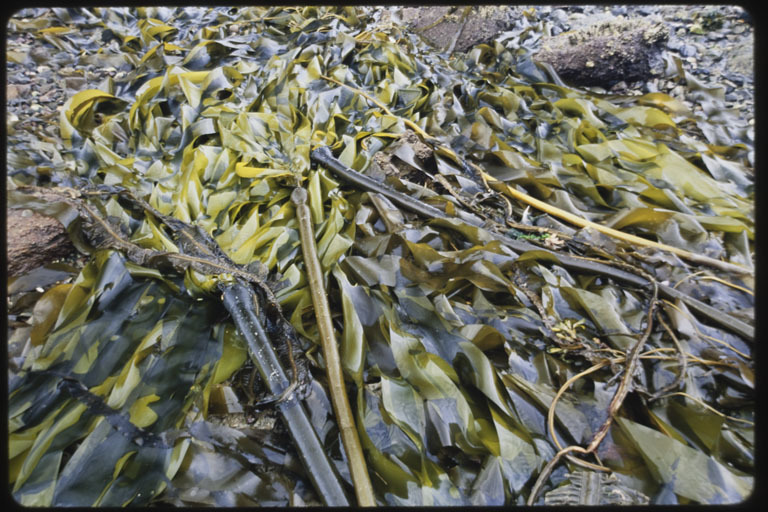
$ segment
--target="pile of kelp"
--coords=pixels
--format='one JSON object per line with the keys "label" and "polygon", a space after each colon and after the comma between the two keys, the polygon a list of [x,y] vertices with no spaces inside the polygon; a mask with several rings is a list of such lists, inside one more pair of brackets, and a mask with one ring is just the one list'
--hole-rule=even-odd
{"label": "pile of kelp", "polygon": [[[708,112],[697,113],[662,92],[630,97],[604,96],[569,87],[530,60],[530,45],[543,28],[534,24],[460,55],[439,54],[394,26],[379,23],[376,9],[343,7],[51,9],[34,33],[81,62],[110,64],[127,75],[73,95],[61,110],[60,138],[12,148],[9,204],[59,217],[89,261],[72,282],[55,285],[36,301],[23,363],[9,378],[10,484],[14,498],[26,505],[292,505],[340,502],[326,494],[321,481],[337,479],[349,504],[355,504],[353,485],[331,402],[292,191],[305,188],[311,221],[349,398],[376,502],[381,505],[488,505],[538,503],[732,503],[747,498],[754,484],[753,274],[754,192],[748,145],[728,131],[720,90],[703,88],[679,69],[679,82],[697,87]],[[263,398],[270,389],[254,364],[259,357],[235,313],[240,308],[259,321],[292,385],[289,396]],[[286,404],[301,402],[332,471],[318,476],[284,423]],[[248,293],[224,302],[234,281]]]}

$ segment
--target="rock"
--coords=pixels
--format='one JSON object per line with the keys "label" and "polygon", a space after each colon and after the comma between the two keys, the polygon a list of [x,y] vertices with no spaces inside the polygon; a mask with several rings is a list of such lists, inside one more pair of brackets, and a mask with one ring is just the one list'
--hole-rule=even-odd
{"label": "rock", "polygon": [[9,209],[7,211],[7,243],[8,275],[12,277],[26,273],[42,265],[70,255],[75,249],[70,240],[66,230],[57,220],[28,210]]}
{"label": "rock", "polygon": [[50,58],[50,51],[42,47],[36,46],[30,51],[29,56],[36,64],[41,64],[48,61]]}
{"label": "rock", "polygon": [[678,51],[685,45],[682,40],[678,38],[673,36],[674,37],[670,38],[667,44],[667,48],[671,50]]}
{"label": "rock", "polygon": [[733,45],[728,45],[723,51],[723,58],[728,72],[735,72],[747,76],[754,76],[754,58],[753,47],[751,42],[744,41]]}
{"label": "rock", "polygon": [[52,89],[47,92],[38,98],[40,99],[38,100],[44,103],[48,103],[56,99],[58,92],[57,90]]}
{"label": "rock", "polygon": [[556,23],[562,24],[566,24],[568,21],[568,14],[562,9],[554,9],[550,15],[551,19]]}
{"label": "rock", "polygon": [[696,47],[692,45],[688,44],[685,44],[680,48],[679,53],[684,57],[692,57],[696,55],[697,51]]}
{"label": "rock", "polygon": [[515,8],[508,6],[502,6],[485,5],[472,8],[464,19],[464,9],[446,6],[409,7],[399,10],[400,21],[410,29],[418,33],[432,46],[443,51],[467,52],[477,44],[489,42],[500,33],[510,28],[514,24],[513,13]]}
{"label": "rock", "polygon": [[83,89],[86,85],[86,79],[82,77],[73,76],[71,77],[65,77],[64,81],[66,88],[70,89],[77,90]]}
{"label": "rock", "polygon": [[421,171],[414,167],[411,163],[415,164],[422,168],[426,167],[426,162],[433,157],[433,149],[422,142],[418,135],[410,130],[406,130],[398,139],[385,149],[376,153],[371,164],[365,173],[376,180],[383,181],[390,176],[397,176],[419,183],[423,182],[425,177]]}
{"label": "rock", "polygon": [[23,97],[30,93],[31,85],[11,84],[7,86],[7,100],[12,100]]}
{"label": "rock", "polygon": [[563,81],[574,85],[603,87],[609,89],[616,83],[623,80],[627,82],[652,79],[654,67],[663,69],[661,63],[661,51],[669,36],[668,30],[662,23],[643,20],[639,21],[617,20],[597,23],[580,30],[570,31],[543,41],[540,51],[534,56],[535,60],[551,64]]}

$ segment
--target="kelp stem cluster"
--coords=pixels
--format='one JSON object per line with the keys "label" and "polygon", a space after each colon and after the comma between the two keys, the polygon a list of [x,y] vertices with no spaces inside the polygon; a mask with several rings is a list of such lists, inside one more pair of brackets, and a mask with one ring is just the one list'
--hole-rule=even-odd
{"label": "kelp stem cluster", "polygon": [[[302,403],[294,396],[287,396],[285,400],[278,402],[277,407],[289,431],[309,476],[326,506],[350,506],[341,483],[321,444],[318,439]],[[254,301],[253,292],[242,283],[222,284],[223,303],[232,316],[233,320],[249,345],[251,355],[264,381],[275,396],[281,394],[290,384],[271,342],[267,337],[254,309]]]}

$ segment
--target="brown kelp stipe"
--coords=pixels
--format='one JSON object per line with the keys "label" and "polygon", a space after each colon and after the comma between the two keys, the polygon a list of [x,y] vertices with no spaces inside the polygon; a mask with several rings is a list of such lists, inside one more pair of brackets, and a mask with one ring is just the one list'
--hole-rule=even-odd
{"label": "brown kelp stipe", "polygon": [[302,187],[296,187],[292,193],[291,200],[295,204],[300,233],[301,245],[322,346],[328,380],[329,390],[343,444],[346,452],[359,506],[375,506],[376,504],[361,445],[357,432],[345,387],[343,374],[335,336],[331,320],[330,311],[322,278],[322,270],[318,259],[313,227],[307,202],[307,193]]}

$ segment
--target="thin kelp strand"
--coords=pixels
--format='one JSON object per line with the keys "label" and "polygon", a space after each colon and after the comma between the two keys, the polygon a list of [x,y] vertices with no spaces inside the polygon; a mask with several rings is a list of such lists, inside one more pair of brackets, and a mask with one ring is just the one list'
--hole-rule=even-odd
{"label": "thin kelp strand", "polygon": [[727,281],[715,276],[705,275],[706,271],[700,271],[687,275],[676,282],[673,288],[677,289],[678,286],[688,279],[699,276],[699,280],[712,280],[718,282],[722,284],[741,291],[750,295],[754,296],[754,292],[750,289],[743,287]]}
{"label": "thin kelp strand", "polygon": [[655,400],[660,396],[681,385],[686,375],[688,359],[680,344],[678,339],[674,332],[662,317],[661,312],[657,311],[657,320],[673,341],[678,355],[678,375],[672,383],[653,394],[650,398],[650,400]]}
{"label": "thin kelp strand", "polygon": [[684,392],[672,392],[658,397],[659,399],[664,398],[675,396],[681,396],[690,400],[700,405],[708,410],[725,419],[732,421],[743,423],[752,426],[756,425],[752,421],[727,415],[721,412],[699,399],[688,394]]}
{"label": "thin kelp strand", "polygon": [[[617,413],[621,407],[630,389],[641,350],[651,333],[653,326],[653,320],[658,298],[658,287],[655,280],[652,280],[653,288],[646,317],[646,327],[643,334],[631,348],[624,363],[624,371],[622,379],[607,409],[607,417],[595,433],[587,447],[583,448],[574,445],[560,450],[539,475],[527,501],[528,506],[534,504],[544,483],[549,477],[556,464],[563,455],[567,455],[572,451],[587,454],[594,452],[605,437]],[[554,415],[554,410],[550,407],[551,415]],[[586,371],[594,371],[599,368],[595,368]]]}

